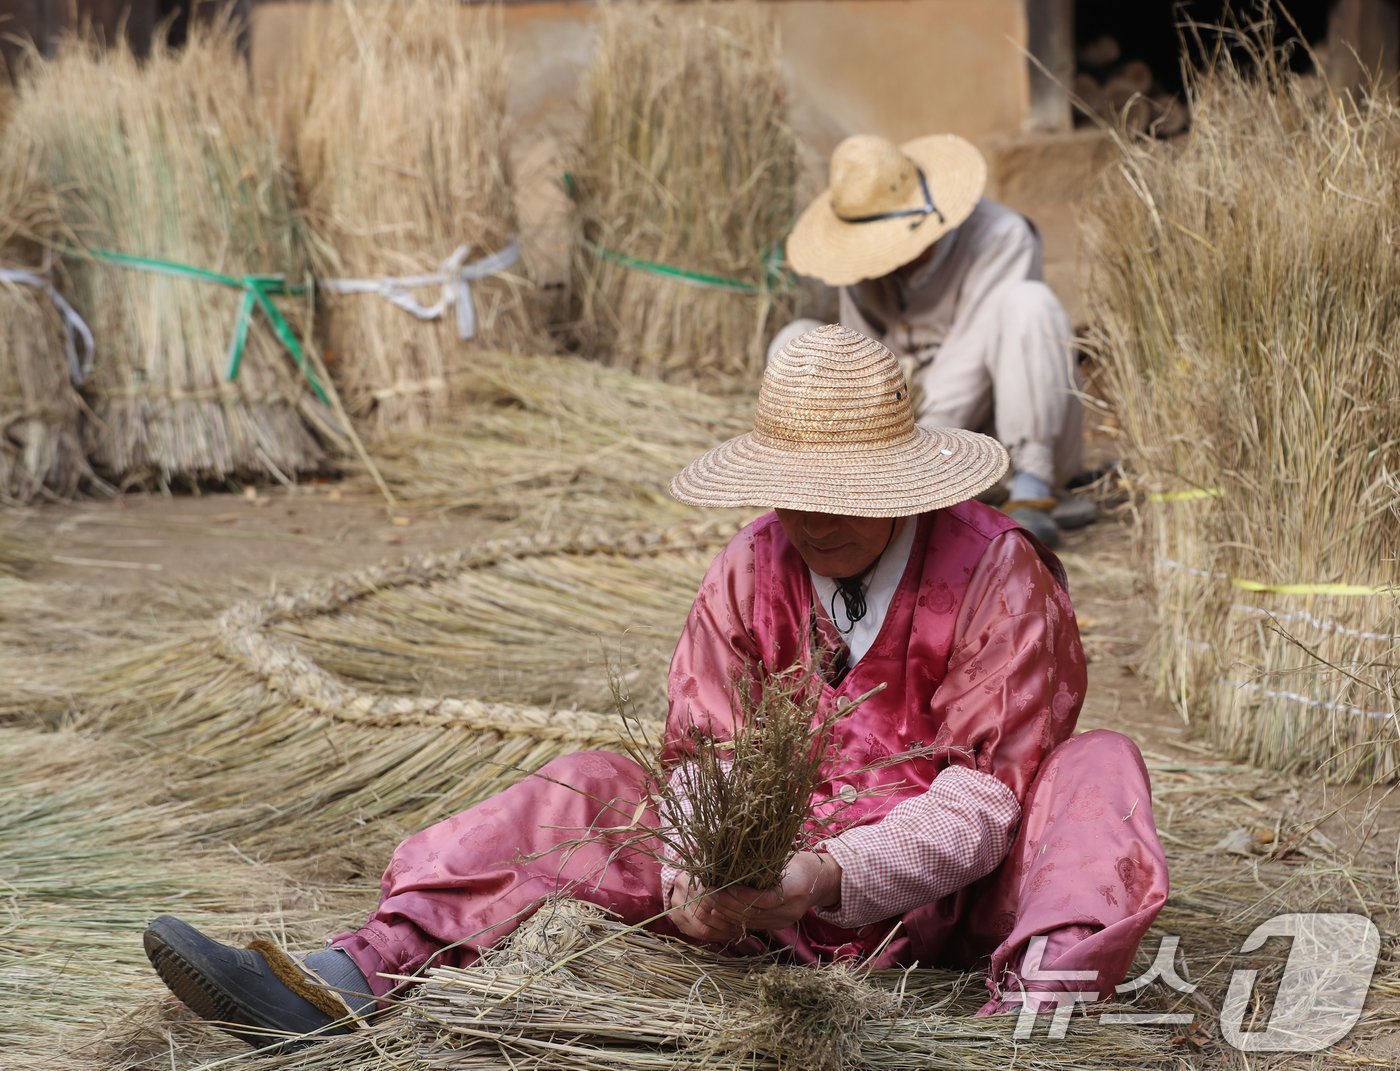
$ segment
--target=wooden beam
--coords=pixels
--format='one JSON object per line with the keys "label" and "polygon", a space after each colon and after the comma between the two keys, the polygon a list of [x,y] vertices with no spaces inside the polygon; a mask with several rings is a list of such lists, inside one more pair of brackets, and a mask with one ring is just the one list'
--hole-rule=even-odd
{"label": "wooden beam", "polygon": [[1065,131],[1072,127],[1070,94],[1075,72],[1074,27],[1074,0],[1025,0],[1029,58],[1029,127],[1038,131]]}
{"label": "wooden beam", "polygon": [[1369,75],[1378,75],[1383,81],[1393,78],[1400,67],[1400,6],[1393,0],[1337,0],[1331,11],[1328,24],[1326,73],[1332,84],[1339,89],[1355,87],[1363,83]]}

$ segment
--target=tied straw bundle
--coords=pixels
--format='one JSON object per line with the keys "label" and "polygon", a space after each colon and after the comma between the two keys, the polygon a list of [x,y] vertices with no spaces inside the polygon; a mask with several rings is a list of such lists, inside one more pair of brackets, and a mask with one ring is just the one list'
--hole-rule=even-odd
{"label": "tied straw bundle", "polygon": [[1153,494],[1143,508],[1143,544],[1150,557],[1161,624],[1154,651],[1159,687],[1234,756],[1280,768],[1318,768],[1333,778],[1400,776],[1400,732],[1383,689],[1372,681],[1400,656],[1399,515],[1394,474],[1400,470],[1400,384],[1395,373],[1400,344],[1400,184],[1400,110],[1386,92],[1344,99],[1293,74],[1268,46],[1268,27],[1238,36],[1254,67],[1248,74],[1222,46],[1211,67],[1188,84],[1194,131],[1181,148],[1120,138],[1121,162],[1107,196],[1093,202],[1089,223],[1090,299],[1112,404],[1123,422],[1125,459],[1136,481]]}
{"label": "tied straw bundle", "polygon": [[788,306],[775,257],[795,214],[796,150],[787,119],[776,29],[755,4],[662,4],[610,3],[600,6],[597,55],[587,83],[585,128],[570,174],[577,213],[571,265],[578,347],[585,354],[653,376],[686,381],[757,377],[772,317]]}
{"label": "tied straw bundle", "polygon": [[43,267],[43,259],[33,239],[52,224],[33,153],[0,132],[0,500],[25,502],[41,497],[68,498],[95,481],[82,447],[84,407],[73,382],[82,377],[82,360],[92,355],[81,349],[81,340],[69,334],[71,324],[65,322],[65,310],[72,314]]}
{"label": "tied straw bundle", "polygon": [[506,59],[498,13],[467,11],[454,0],[394,0],[385,4],[341,1],[310,12],[302,55],[278,90],[283,132],[313,232],[333,368],[353,415],[367,419],[375,432],[436,424],[448,410],[449,379],[472,367],[478,347],[540,352],[546,340],[531,324],[530,290],[514,260],[518,231],[508,159]]}
{"label": "tied straw bundle", "polygon": [[31,155],[55,201],[59,225],[51,239],[65,249],[75,305],[99,340],[96,367],[87,387],[97,419],[92,461],[103,473],[126,483],[217,480],[232,476],[288,476],[321,466],[326,442],[338,443],[340,424],[325,403],[313,352],[302,347],[308,318],[293,302],[279,308],[273,294],[302,280],[306,266],[298,220],[270,127],[259,115],[229,23],[194,27],[179,51],[160,43],[140,62],[123,42],[109,48],[70,38],[54,60],[30,59],[8,132],[14,152]]}

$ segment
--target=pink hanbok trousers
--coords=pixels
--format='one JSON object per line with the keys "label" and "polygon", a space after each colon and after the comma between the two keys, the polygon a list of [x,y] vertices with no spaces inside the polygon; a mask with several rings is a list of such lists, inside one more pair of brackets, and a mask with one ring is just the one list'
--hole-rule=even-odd
{"label": "pink hanbok trousers", "polygon": [[[1032,784],[1012,849],[996,872],[952,895],[910,911],[873,965],[953,966],[985,971],[994,998],[1017,991],[1093,990],[1106,997],[1127,974],[1134,952],[1168,896],[1167,868],[1154,827],[1147,774],[1136,746],[1119,734],[1097,729],[1066,741],[1049,753]],[[332,939],[354,959],[380,997],[426,966],[471,964],[481,951],[503,940],[548,898],[563,895],[599,905],[627,922],[677,936],[661,907],[659,843],[647,834],[658,822],[641,768],[623,755],[595,751],[566,756],[494,797],[402,841],[382,878],[382,901],[363,927]],[[895,919],[846,933],[847,942],[836,941],[832,924],[809,914],[794,927],[729,947],[728,952],[759,952],[782,946],[796,962],[816,962],[877,945]],[[1050,971],[1093,971],[1096,979],[1065,984],[1020,977],[1026,944],[1036,935],[1051,935],[1042,966]]]}

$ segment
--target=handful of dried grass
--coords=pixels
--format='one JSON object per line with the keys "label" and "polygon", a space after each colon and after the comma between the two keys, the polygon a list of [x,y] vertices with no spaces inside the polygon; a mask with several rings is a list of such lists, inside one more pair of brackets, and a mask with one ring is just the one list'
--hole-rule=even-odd
{"label": "handful of dried grass", "polygon": [[827,778],[836,721],[881,689],[874,689],[845,709],[822,714],[817,710],[820,691],[807,669],[796,666],[782,673],[757,676],[755,682],[734,682],[735,728],[733,738],[719,739],[698,727],[691,728],[683,741],[675,742],[686,759],[670,772],[657,771],[655,795],[663,821],[657,833],[669,860],[711,888],[739,885],[761,889],[776,887],[791,856],[804,847],[804,832],[812,816],[812,795]]}

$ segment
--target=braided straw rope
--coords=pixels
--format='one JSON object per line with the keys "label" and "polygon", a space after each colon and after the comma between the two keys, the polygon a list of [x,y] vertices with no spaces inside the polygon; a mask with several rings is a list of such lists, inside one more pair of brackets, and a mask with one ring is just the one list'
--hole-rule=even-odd
{"label": "braided straw rope", "polygon": [[582,745],[616,743],[622,726],[617,715],[586,711],[560,712],[542,707],[447,697],[437,698],[382,695],[347,684],[301,654],[293,642],[277,638],[270,630],[275,624],[332,614],[361,599],[396,588],[433,585],[504,561],[556,555],[617,555],[636,558],[714,546],[729,534],[729,522],[711,522],[661,531],[642,531],[621,536],[597,531],[564,537],[518,537],[496,540],[448,554],[429,554],[336,576],[304,588],[237,605],[218,618],[218,642],[221,653],[257,676],[270,690],[305,708],[341,722],[370,727],[423,726],[452,727],[541,739],[569,739]]}

